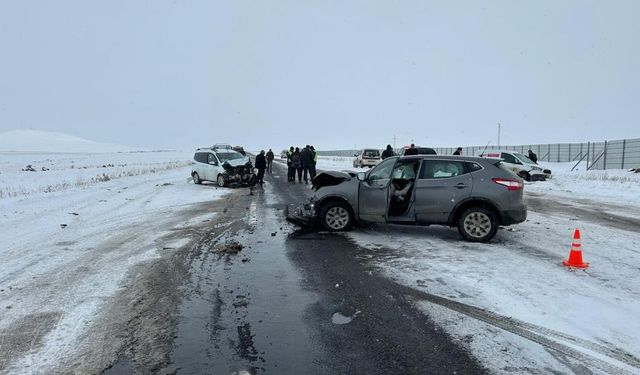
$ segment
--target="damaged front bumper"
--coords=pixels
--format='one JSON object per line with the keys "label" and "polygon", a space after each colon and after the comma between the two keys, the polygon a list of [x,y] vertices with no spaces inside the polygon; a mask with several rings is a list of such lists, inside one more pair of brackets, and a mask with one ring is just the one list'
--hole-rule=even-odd
{"label": "damaged front bumper", "polygon": [[317,214],[315,209],[315,205],[313,201],[311,202],[298,207],[290,208],[288,205],[286,208],[285,213],[287,221],[291,222],[298,225],[305,227],[309,227],[317,225]]}

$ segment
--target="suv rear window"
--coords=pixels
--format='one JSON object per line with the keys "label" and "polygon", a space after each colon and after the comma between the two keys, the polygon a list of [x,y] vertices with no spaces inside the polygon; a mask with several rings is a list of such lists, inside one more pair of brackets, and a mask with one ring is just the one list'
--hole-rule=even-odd
{"label": "suv rear window", "polygon": [[197,152],[199,153],[195,153],[194,158],[195,161],[203,163],[207,163],[208,161],[208,153]]}
{"label": "suv rear window", "polygon": [[422,167],[420,173],[420,179],[430,179],[449,178],[458,176],[476,171],[483,168],[478,164],[473,162],[469,162],[449,160],[423,160]]}
{"label": "suv rear window", "polygon": [[380,156],[380,151],[375,149],[365,149],[363,153],[363,157],[374,157],[376,158]]}

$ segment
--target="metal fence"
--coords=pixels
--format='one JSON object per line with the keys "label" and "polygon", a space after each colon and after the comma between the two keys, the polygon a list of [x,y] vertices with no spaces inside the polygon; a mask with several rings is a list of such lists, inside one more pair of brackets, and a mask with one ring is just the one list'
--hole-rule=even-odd
{"label": "metal fence", "polygon": [[[478,155],[485,149],[515,150],[526,155],[529,149],[536,153],[539,161],[556,162],[585,162],[588,168],[594,170],[640,168],[640,138],[633,139],[613,140],[601,142],[571,143],[541,144],[494,146],[468,146],[462,148],[462,155]],[[338,150],[334,151],[318,151],[318,155],[333,156],[353,156],[358,150]],[[437,154],[453,154],[457,147],[435,147]]]}
{"label": "metal fence", "polygon": [[[640,138],[631,139],[615,140],[599,142],[573,143],[540,144],[497,146],[477,146],[463,147],[462,155],[478,155],[485,149],[492,149],[513,150],[525,154],[530,150],[537,154],[539,161],[556,162],[585,162],[588,169],[602,170],[607,169],[623,169],[640,167]],[[438,154],[452,154],[456,148],[447,148],[439,147],[435,149]]]}

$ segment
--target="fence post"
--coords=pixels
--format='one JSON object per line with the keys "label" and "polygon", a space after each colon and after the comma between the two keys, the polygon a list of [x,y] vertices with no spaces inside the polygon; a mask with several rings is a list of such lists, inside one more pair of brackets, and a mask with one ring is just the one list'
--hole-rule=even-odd
{"label": "fence post", "polygon": [[603,166],[603,170],[606,170],[607,154],[607,142],[605,139],[604,144],[604,153]]}
{"label": "fence post", "polygon": [[581,141],[580,146],[580,155],[582,158],[583,154],[583,144]]}
{"label": "fence post", "polygon": [[626,146],[626,140],[627,139],[623,140],[622,150],[622,154],[621,169],[624,169],[625,156]]}
{"label": "fence post", "polygon": [[548,144],[548,155],[547,153],[548,162],[550,162],[550,158],[551,144]]}
{"label": "fence post", "polygon": [[590,140],[587,144],[587,170],[589,170],[589,162],[590,158],[589,160],[590,154]]}
{"label": "fence post", "polygon": [[568,161],[571,161],[571,143],[569,143],[568,154]]}

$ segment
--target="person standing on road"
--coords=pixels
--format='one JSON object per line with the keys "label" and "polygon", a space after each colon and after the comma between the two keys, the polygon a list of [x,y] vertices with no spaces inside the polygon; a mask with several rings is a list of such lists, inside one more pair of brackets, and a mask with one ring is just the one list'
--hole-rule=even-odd
{"label": "person standing on road", "polygon": [[312,182],[316,175],[317,153],[313,145],[311,145],[310,148],[311,155],[310,174],[310,178]]}
{"label": "person standing on road", "polygon": [[307,145],[300,152],[301,165],[303,173],[305,184],[308,184],[308,175],[310,167],[311,161],[311,152],[309,148],[311,146]]}
{"label": "person standing on road", "polygon": [[272,165],[274,158],[274,154],[271,148],[266,154],[267,170],[268,173],[272,173]]}
{"label": "person standing on road", "polygon": [[287,159],[288,175],[287,173],[288,178],[288,182],[290,182],[294,180],[295,171],[292,165],[292,159],[294,152],[294,148],[292,145],[289,150],[286,154]]}
{"label": "person standing on road", "polygon": [[537,164],[538,157],[537,156],[530,148],[528,151],[528,158],[532,161]]}
{"label": "person standing on road", "polygon": [[453,154],[454,155],[461,155],[462,151],[462,148],[460,147],[458,147]]}
{"label": "person standing on road", "polygon": [[265,155],[265,151],[261,150],[259,154],[255,156],[255,166],[258,170],[257,181],[261,184],[265,183],[264,182],[263,180],[264,176],[265,170],[267,166]]}
{"label": "person standing on road", "polygon": [[295,182],[295,175],[297,171],[298,178],[298,182],[301,183],[302,179],[302,169],[300,153],[300,149],[296,147],[296,148],[292,156],[292,169],[293,173],[292,182],[296,183]]}
{"label": "person standing on road", "polygon": [[395,154],[391,145],[387,145],[386,149],[382,152],[381,159],[383,160],[389,157],[395,156]]}

